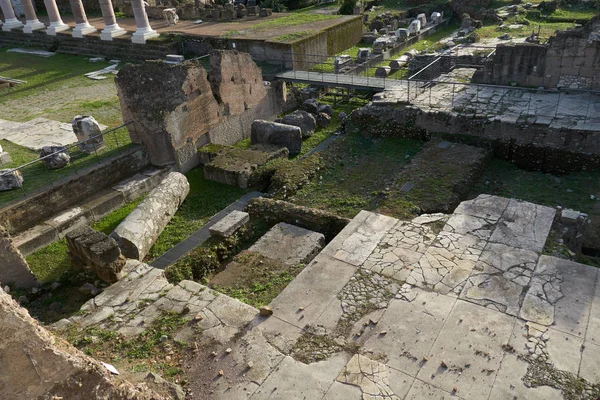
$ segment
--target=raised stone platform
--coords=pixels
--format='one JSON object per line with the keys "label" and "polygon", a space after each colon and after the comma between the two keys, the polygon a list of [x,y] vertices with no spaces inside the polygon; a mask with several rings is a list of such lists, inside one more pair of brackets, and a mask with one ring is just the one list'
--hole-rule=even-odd
{"label": "raised stone platform", "polygon": [[258,310],[187,280],[175,286],[167,283],[161,272],[137,261],[129,261],[125,269],[130,275],[82,307],[85,313],[70,319],[83,326],[101,326],[130,336],[141,332],[163,309],[184,313],[192,321],[174,337],[180,341],[190,337],[190,328],[200,333],[197,349],[188,363],[189,390],[198,398],[225,399],[433,399],[556,399],[567,398],[596,399],[600,394],[600,278],[598,269],[541,254],[554,217],[555,209],[498,197],[483,195],[460,204],[452,215],[424,215],[407,222],[362,210],[270,304],[274,314],[268,318],[257,316]]}

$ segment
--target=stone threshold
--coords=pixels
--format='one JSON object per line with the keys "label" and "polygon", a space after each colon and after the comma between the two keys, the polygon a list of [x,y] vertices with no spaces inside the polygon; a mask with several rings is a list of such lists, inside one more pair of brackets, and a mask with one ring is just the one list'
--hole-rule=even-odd
{"label": "stone threshold", "polygon": [[94,223],[115,210],[149,192],[163,179],[168,170],[149,167],[112,187],[100,191],[88,200],[59,213],[39,224],[13,237],[13,241],[23,255],[26,256],[65,237],[66,234],[78,227]]}

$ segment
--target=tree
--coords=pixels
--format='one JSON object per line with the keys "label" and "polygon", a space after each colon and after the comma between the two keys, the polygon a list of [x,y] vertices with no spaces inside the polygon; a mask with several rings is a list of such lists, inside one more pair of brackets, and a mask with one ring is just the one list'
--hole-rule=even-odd
{"label": "tree", "polygon": [[339,10],[339,13],[345,15],[351,15],[355,12],[354,11],[355,6],[356,8],[357,0],[342,0],[342,4]]}

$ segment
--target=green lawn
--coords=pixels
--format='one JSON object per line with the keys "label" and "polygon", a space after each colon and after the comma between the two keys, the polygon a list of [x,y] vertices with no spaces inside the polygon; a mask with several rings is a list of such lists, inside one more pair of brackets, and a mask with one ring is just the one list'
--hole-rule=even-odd
{"label": "green lawn", "polygon": [[287,27],[298,26],[311,23],[339,18],[339,16],[335,15],[315,14],[309,13],[290,13],[290,14],[263,22],[244,30],[234,30],[226,32],[222,37],[230,37],[274,30]]}

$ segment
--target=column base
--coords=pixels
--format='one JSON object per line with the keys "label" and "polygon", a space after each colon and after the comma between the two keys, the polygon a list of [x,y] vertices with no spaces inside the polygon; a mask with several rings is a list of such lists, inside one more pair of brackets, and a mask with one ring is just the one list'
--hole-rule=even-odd
{"label": "column base", "polygon": [[145,44],[147,39],[160,36],[159,35],[159,33],[155,31],[148,27],[143,30],[138,29],[132,36],[132,43],[143,44]]}
{"label": "column base", "polygon": [[2,30],[7,32],[13,29],[21,28],[23,27],[23,23],[18,20],[19,19],[13,18],[11,19],[6,19],[3,25],[2,26]]}
{"label": "column base", "polygon": [[73,30],[72,35],[72,37],[81,38],[83,38],[84,35],[96,32],[98,30],[92,26],[88,23],[87,22],[85,23],[76,24],[76,26]]}
{"label": "column base", "polygon": [[25,25],[23,29],[24,33],[33,33],[33,31],[42,29],[46,28],[45,24],[36,19],[37,20],[27,20]]}
{"label": "column base", "polygon": [[54,36],[56,36],[57,32],[59,32],[64,31],[69,29],[69,26],[61,21],[57,22],[53,22],[48,26],[46,31],[47,35]]}
{"label": "column base", "polygon": [[100,39],[103,40],[108,41],[112,41],[112,38],[116,37],[121,36],[127,33],[127,31],[119,26],[118,24],[113,24],[115,25],[109,25],[104,28],[101,32]]}

